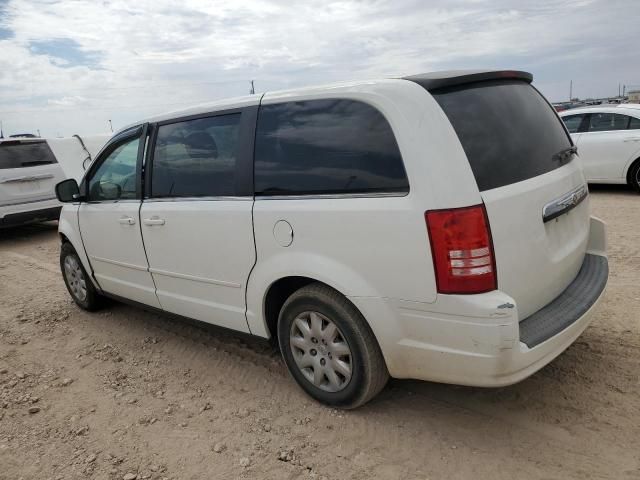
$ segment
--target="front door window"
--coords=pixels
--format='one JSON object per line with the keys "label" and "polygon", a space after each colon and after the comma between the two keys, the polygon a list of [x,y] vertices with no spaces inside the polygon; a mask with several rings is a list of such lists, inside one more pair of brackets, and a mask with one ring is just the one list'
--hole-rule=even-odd
{"label": "front door window", "polygon": [[125,199],[136,199],[137,195],[136,183],[137,161],[140,138],[135,138],[117,147],[102,163],[94,173],[89,182],[89,201],[111,201]]}

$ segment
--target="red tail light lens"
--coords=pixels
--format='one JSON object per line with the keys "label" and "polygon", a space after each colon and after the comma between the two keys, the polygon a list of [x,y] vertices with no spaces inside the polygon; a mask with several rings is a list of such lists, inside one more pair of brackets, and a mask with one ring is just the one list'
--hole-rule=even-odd
{"label": "red tail light lens", "polygon": [[483,204],[477,206],[443,210],[434,210],[425,212],[425,218],[430,241],[436,277],[437,288],[439,293],[450,294],[469,294],[486,292],[497,289],[497,282],[494,253],[488,221]]}

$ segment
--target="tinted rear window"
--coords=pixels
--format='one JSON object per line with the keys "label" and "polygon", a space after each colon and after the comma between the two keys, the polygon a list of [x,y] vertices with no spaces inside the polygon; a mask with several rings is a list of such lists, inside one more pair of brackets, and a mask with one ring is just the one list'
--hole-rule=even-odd
{"label": "tinted rear window", "polygon": [[17,142],[9,141],[0,143],[0,169],[9,169],[30,167],[58,163],[46,142]]}
{"label": "tinted rear window", "polygon": [[255,145],[255,188],[257,194],[267,195],[331,194],[385,192],[409,192],[408,182],[396,140],[389,124],[381,112],[366,103],[343,99],[327,99],[267,105],[260,108]]}
{"label": "tinted rear window", "polygon": [[482,82],[453,88],[432,91],[431,93],[447,115],[457,134],[466,154],[480,190],[484,191],[522,181],[551,171],[570,161],[571,156],[555,155],[571,147],[570,140],[554,110],[534,88],[525,81],[503,81]]}
{"label": "tinted rear window", "polygon": [[241,114],[237,113],[184,121],[160,126],[158,132],[153,160],[151,186],[151,197],[192,197],[215,196],[233,196],[236,192],[235,184],[236,162],[239,140],[240,120]]}

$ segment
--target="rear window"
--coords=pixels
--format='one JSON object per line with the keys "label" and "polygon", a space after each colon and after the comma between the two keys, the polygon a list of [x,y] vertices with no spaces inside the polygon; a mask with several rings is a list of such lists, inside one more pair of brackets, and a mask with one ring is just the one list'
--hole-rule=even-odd
{"label": "rear window", "polygon": [[151,197],[186,197],[231,196],[236,194],[235,183],[236,161],[239,142],[240,120],[241,114],[230,114],[184,121],[160,126],[158,131],[151,173]]}
{"label": "rear window", "polygon": [[569,162],[573,155],[560,155],[573,145],[556,113],[539,92],[526,82],[501,80],[475,83],[430,92],[447,115],[461,142],[481,192],[522,181],[549,172]]}
{"label": "rear window", "polygon": [[57,163],[56,159],[46,142],[30,142],[9,141],[0,143],[0,169],[10,169],[30,167]]}
{"label": "rear window", "polygon": [[390,125],[380,111],[366,103],[344,99],[325,99],[268,105],[260,107],[255,146],[255,187],[257,195],[351,194],[356,193],[391,192],[407,193],[409,187],[400,152]]}

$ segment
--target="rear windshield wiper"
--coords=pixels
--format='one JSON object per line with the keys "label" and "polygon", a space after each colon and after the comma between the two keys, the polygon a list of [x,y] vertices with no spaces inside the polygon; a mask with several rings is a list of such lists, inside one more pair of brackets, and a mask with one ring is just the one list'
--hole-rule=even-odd
{"label": "rear windshield wiper", "polygon": [[573,155],[577,153],[577,146],[573,145],[573,146],[564,149],[552,155],[552,160],[557,161],[563,164],[569,161]]}

